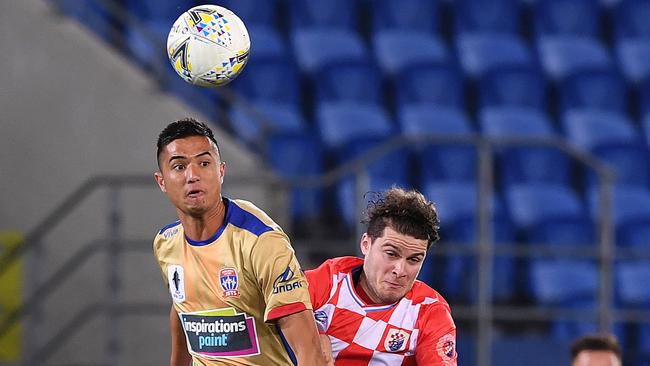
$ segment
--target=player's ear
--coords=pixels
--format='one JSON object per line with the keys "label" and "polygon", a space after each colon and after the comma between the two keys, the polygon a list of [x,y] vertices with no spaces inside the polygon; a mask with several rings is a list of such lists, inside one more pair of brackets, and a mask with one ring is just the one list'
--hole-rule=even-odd
{"label": "player's ear", "polygon": [[159,187],[162,192],[166,193],[166,191],[165,182],[161,172],[158,171],[154,173],[154,177]]}
{"label": "player's ear", "polygon": [[222,185],[224,181],[225,170],[226,168],[226,162],[221,162],[219,169],[220,175],[220,181]]}
{"label": "player's ear", "polygon": [[370,249],[371,242],[371,238],[369,237],[367,233],[364,233],[361,238],[360,245],[361,252],[362,252],[364,256],[367,255]]}

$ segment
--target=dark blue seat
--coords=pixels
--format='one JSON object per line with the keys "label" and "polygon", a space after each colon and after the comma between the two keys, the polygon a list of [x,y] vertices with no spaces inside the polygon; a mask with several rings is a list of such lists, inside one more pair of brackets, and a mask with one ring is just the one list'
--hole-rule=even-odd
{"label": "dark blue seat", "polygon": [[291,55],[290,48],[276,29],[271,26],[262,24],[247,24],[247,29],[251,39],[251,56],[248,62],[256,62],[260,60],[290,61]]}
{"label": "dark blue seat", "polygon": [[414,30],[429,33],[435,33],[437,30],[439,10],[439,3],[435,0],[374,0],[371,7],[372,17],[372,26],[375,31],[382,29],[397,29]]}
{"label": "dark blue seat", "polygon": [[556,35],[554,36],[545,36],[538,38],[537,42],[541,63],[548,76],[556,80],[561,80],[572,74],[589,71],[602,70],[612,70],[613,64],[610,56],[604,45],[594,38],[581,36],[569,35]]}
{"label": "dark blue seat", "polygon": [[311,0],[291,0],[291,4],[288,8],[290,24],[292,29],[305,28],[320,27],[332,29],[346,29],[352,31],[356,30],[358,15],[358,2],[355,0],[333,0],[329,1]]}
{"label": "dark blue seat", "polygon": [[630,82],[639,83],[650,75],[650,67],[647,62],[647,61],[650,56],[650,38],[637,38],[633,39],[629,38],[618,40],[615,47],[617,56],[623,73]]}
{"label": "dark blue seat", "polygon": [[537,304],[544,306],[568,306],[589,308],[594,306],[597,298],[598,288],[598,270],[596,264],[590,260],[561,258],[563,259],[536,259],[530,263],[531,296]]}
{"label": "dark blue seat", "polygon": [[166,40],[172,23],[164,20],[152,20],[143,23],[141,27],[127,27],[124,32],[124,40],[126,49],[139,65],[147,70],[151,70],[157,67],[170,67],[166,50]]}
{"label": "dark blue seat", "polygon": [[493,107],[508,106],[527,107],[544,110],[546,103],[547,86],[546,79],[536,67],[504,67],[493,70],[484,74],[478,81],[479,103],[481,107]]}
{"label": "dark blue seat", "polygon": [[363,42],[357,33],[342,29],[333,29],[321,28],[313,29],[295,30],[292,34],[292,39],[296,60],[302,72],[313,74],[325,65],[329,63],[351,62],[356,61],[363,62],[367,60],[368,52]]}
{"label": "dark blue seat", "polygon": [[504,33],[514,33],[518,32],[520,16],[518,2],[514,0],[493,0],[489,1],[479,0],[458,0],[453,2],[455,15],[455,27],[456,33],[477,32]]}
{"label": "dark blue seat", "polygon": [[253,24],[262,24],[270,27],[274,27],[275,23],[276,10],[278,7],[278,0],[267,0],[263,1],[255,0],[218,0],[216,5],[221,5],[234,12],[247,26]]}
{"label": "dark blue seat", "polygon": [[459,108],[464,107],[464,94],[463,81],[459,72],[455,66],[450,63],[435,65],[414,65],[402,71],[396,78],[394,84],[395,100],[397,107],[414,103],[422,103],[435,105],[444,107]]}
{"label": "dark blue seat", "polygon": [[229,85],[243,96],[253,101],[267,101],[279,103],[294,104],[292,105],[299,106],[301,99],[301,94],[300,81],[297,69],[294,64],[288,61],[280,60],[261,59],[253,57],[246,66],[245,70]]}
{"label": "dark blue seat", "polygon": [[622,0],[615,9],[614,15],[615,35],[616,40],[615,47],[622,69],[626,77],[631,81],[638,84],[648,77],[650,68],[648,66],[646,61],[650,53],[650,28],[647,20],[650,15],[650,2],[643,0]]}
{"label": "dark blue seat", "polygon": [[325,102],[330,102],[345,101],[382,104],[383,98],[381,73],[375,65],[368,62],[357,61],[349,62],[334,63],[324,66],[320,71],[316,73],[314,86],[316,103]]}
{"label": "dark blue seat", "polygon": [[[433,201],[441,218],[441,234],[443,242],[468,246],[477,245],[477,214],[478,210],[477,189],[476,183],[466,183],[447,181],[430,182],[423,186],[423,192],[427,198]],[[475,256],[447,255],[442,278],[443,292],[447,298],[457,301],[475,301],[477,296],[477,285],[476,260]],[[495,257],[493,264],[494,270],[492,298],[496,301],[509,301],[515,296],[515,261],[510,257]],[[492,234],[492,239],[495,245],[504,244],[510,244],[514,242],[514,232],[500,200],[495,195],[490,202]],[[432,269],[428,267],[422,277],[432,282],[431,274]]]}
{"label": "dark blue seat", "polygon": [[[566,113],[562,122],[565,134],[569,140],[577,146],[591,152],[612,167],[617,175],[617,182],[621,183],[645,186],[649,184],[650,180],[647,169],[650,163],[646,146],[630,120],[621,114],[609,111],[597,110],[583,110],[571,110]],[[594,183],[595,177],[591,172],[587,177],[590,184]]]}
{"label": "dark blue seat", "polygon": [[[473,145],[453,144],[426,144],[413,147],[419,174],[419,182],[423,186],[432,181],[462,181],[466,182],[475,181],[477,169],[477,151]],[[409,137],[414,137],[430,135],[472,136],[474,132],[469,120],[462,109],[440,106],[433,104],[422,103],[404,105],[398,111],[398,123],[403,135]]]}
{"label": "dark blue seat", "polygon": [[650,278],[650,260],[627,260],[618,262],[615,267],[615,278],[616,276],[615,288],[618,299],[624,306],[632,308],[648,308],[650,305],[650,287],[647,285]]}
{"label": "dark blue seat", "polygon": [[232,109],[230,113],[231,125],[237,136],[252,146],[259,146],[263,141],[267,139],[270,133],[291,133],[305,131],[307,128],[306,124],[302,117],[298,108],[292,104],[279,103],[268,101],[262,101],[252,104],[253,110],[239,106]]}
{"label": "dark blue seat", "polygon": [[[650,247],[650,241],[646,235],[650,224],[650,193],[647,188],[635,186],[621,185],[616,185],[612,193],[612,218],[614,227],[616,231],[616,237],[617,245],[626,246],[633,246],[641,248],[646,248]],[[597,220],[601,211],[597,188],[592,188],[589,192],[589,204],[592,217]]]}
{"label": "dark blue seat", "polygon": [[515,35],[511,34],[479,33],[465,33],[459,35],[456,40],[456,44],[458,52],[460,64],[464,72],[473,77],[479,77],[492,70],[509,67],[530,67],[533,63],[533,58],[528,48],[522,39]]}
{"label": "dark blue seat", "polygon": [[[523,146],[502,146],[498,150],[499,171],[502,181],[506,184],[537,182],[568,184],[571,176],[570,161],[566,155],[559,150],[543,146],[525,145]],[[508,138],[525,137],[552,138],[556,136],[551,124],[543,112],[536,109],[517,107],[491,107],[480,110],[479,125],[485,136],[496,138]]]}
{"label": "dark blue seat", "polygon": [[564,112],[570,109],[599,109],[615,111],[621,113],[625,113],[627,109],[627,103],[628,99],[626,83],[622,76],[614,70],[597,70],[592,72],[586,72],[569,75],[561,84],[560,90],[561,98],[561,107]]}
{"label": "dark blue seat", "polygon": [[[301,178],[323,174],[324,170],[324,158],[320,140],[312,133],[306,131],[291,133],[272,133],[266,143],[266,151],[265,155],[270,166],[282,177],[290,179]],[[291,216],[297,232],[303,223],[309,226],[323,217],[324,208],[323,201],[323,188],[293,187],[291,191]]]}
{"label": "dark blue seat", "polygon": [[537,0],[534,5],[534,12],[535,28],[537,35],[549,35],[566,34],[595,37],[599,37],[600,11],[600,6],[597,0]]}
{"label": "dark blue seat", "polygon": [[419,31],[399,29],[380,30],[373,34],[373,45],[376,57],[380,66],[388,76],[398,74],[414,65],[427,64],[433,65],[444,64],[451,62],[449,52],[443,41],[432,34]]}

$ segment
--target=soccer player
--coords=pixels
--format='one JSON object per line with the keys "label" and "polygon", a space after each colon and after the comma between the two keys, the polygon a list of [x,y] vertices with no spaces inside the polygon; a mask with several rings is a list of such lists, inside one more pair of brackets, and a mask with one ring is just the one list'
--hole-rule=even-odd
{"label": "soccer player", "polygon": [[172,298],[170,321],[172,344],[170,365],[174,366],[201,365],[292,365],[325,365],[310,302],[307,283],[287,237],[278,225],[262,211],[249,202],[222,197],[221,192],[225,169],[213,132],[204,124],[192,119],[185,119],[170,124],[160,133],[157,144],[158,171],[154,174],[156,182],[175,207],[180,220],[163,228],[154,239],[153,250]]}
{"label": "soccer player", "polygon": [[591,335],[579,338],[573,343],[571,349],[572,361],[571,366],[622,366],[622,354],[620,346],[615,338],[610,335]]}
{"label": "soccer player", "polygon": [[456,328],[450,313],[450,307],[439,293],[416,279],[429,247],[438,240],[439,222],[435,206],[417,191],[392,188],[380,194],[380,198],[370,203],[367,210],[367,231],[361,236],[360,247],[365,258],[343,257],[327,260],[318,268],[306,272],[315,317],[325,350],[331,346],[333,362],[337,365],[420,365],[424,366],[457,365],[457,355],[455,349]]}

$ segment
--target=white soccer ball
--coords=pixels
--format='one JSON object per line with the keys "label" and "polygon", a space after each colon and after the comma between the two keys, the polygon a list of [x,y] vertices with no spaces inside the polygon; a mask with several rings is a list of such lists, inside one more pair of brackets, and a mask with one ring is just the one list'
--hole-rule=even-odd
{"label": "white soccer ball", "polygon": [[174,23],[169,33],[167,41],[167,50],[169,59],[176,72],[187,82],[192,84],[206,87],[221,86],[231,82],[244,68],[248,59],[250,48],[250,40],[248,32],[243,22],[231,11],[223,7],[214,5],[200,5],[192,8],[182,14]]}

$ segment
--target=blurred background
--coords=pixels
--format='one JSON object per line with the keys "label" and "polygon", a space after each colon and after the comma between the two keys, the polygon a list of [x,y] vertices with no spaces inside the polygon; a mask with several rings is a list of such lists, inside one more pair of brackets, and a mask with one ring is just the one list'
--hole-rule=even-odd
{"label": "blurred background", "polygon": [[253,201],[277,220],[288,232],[304,269],[312,268],[330,256],[358,254],[361,213],[372,193],[396,185],[420,190],[439,207],[442,241],[431,249],[419,277],[447,298],[458,326],[459,365],[569,365],[569,344],[578,336],[600,331],[614,333],[623,346],[624,365],[650,365],[650,154],[650,0],[243,0],[213,1],[234,11],[246,23],[252,42],[251,57],[242,75],[225,88],[203,89],[185,84],[169,65],[165,50],[167,32],[180,13],[200,3],[190,0],[27,0],[0,2],[1,87],[0,96],[0,365],[158,365],[169,362],[168,314],[170,299],[150,249],[155,232],[175,219],[175,212],[154,183],[156,137],[170,121],[189,116],[211,123],[228,166],[224,194]]}

